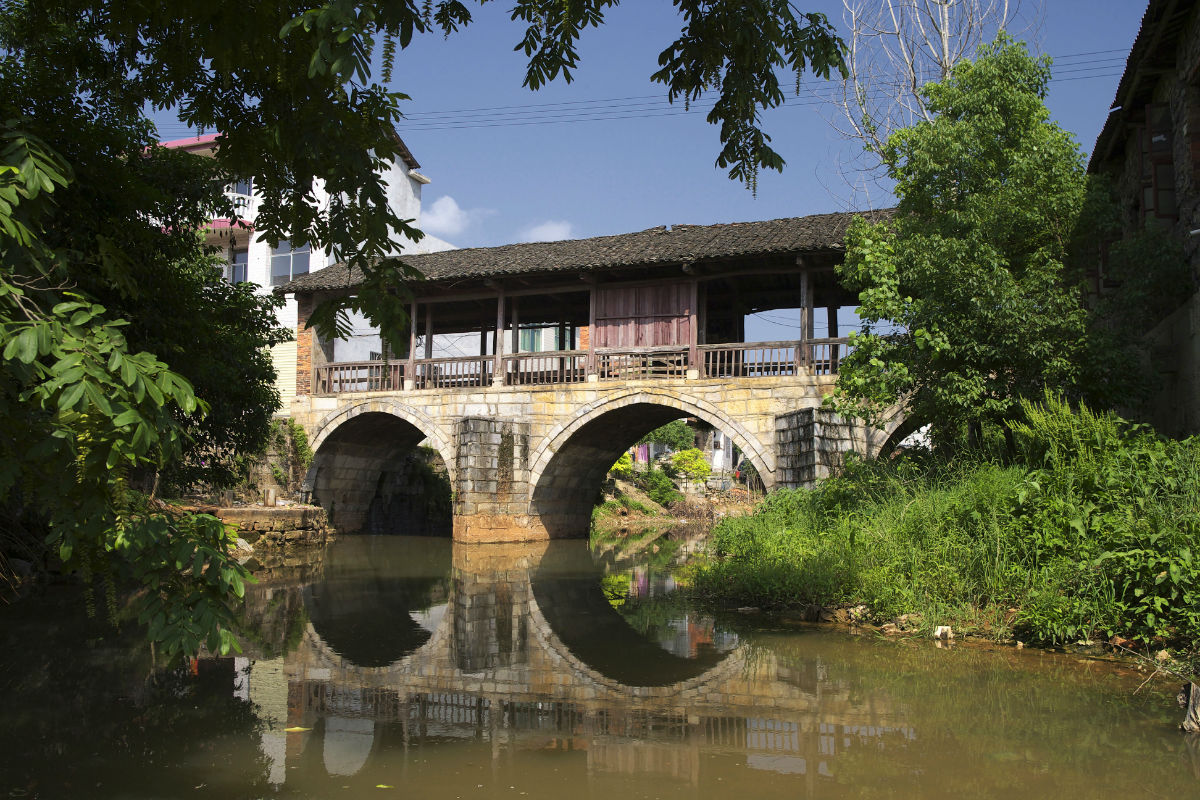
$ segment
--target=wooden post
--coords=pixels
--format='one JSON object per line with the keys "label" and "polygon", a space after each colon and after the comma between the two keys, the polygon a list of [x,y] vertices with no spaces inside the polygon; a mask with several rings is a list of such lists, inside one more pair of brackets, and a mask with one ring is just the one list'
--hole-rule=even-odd
{"label": "wooden post", "polygon": [[511,350],[514,355],[520,353],[519,302],[519,297],[514,297],[511,302],[512,326],[512,341]]}
{"label": "wooden post", "polygon": [[811,275],[808,269],[802,267],[800,287],[801,291],[800,338],[800,353],[797,359],[798,364],[809,365],[811,358],[809,339],[811,338],[811,322],[813,303],[811,281]]}
{"label": "wooden post", "polygon": [[699,377],[700,366],[698,362],[699,358],[698,349],[698,332],[697,328],[698,314],[697,308],[699,293],[697,280],[693,279],[690,283],[689,290],[689,337],[688,368],[689,372],[695,371],[694,377]]}
{"label": "wooden post", "polygon": [[504,338],[503,334],[505,318],[505,297],[503,289],[498,288],[496,326],[494,340],[493,385],[501,387],[504,383],[503,365],[504,343]]}
{"label": "wooden post", "polygon": [[[831,339],[838,338],[838,306],[830,306],[826,308],[827,316],[827,337]],[[830,370],[831,374],[836,373],[839,359],[839,345],[834,342],[830,342]]]}
{"label": "wooden post", "polygon": [[596,291],[594,287],[589,288],[589,308],[587,360],[586,365],[586,375],[591,376],[596,374],[595,352],[596,328],[595,324],[596,316]]}
{"label": "wooden post", "polygon": [[411,389],[416,387],[415,350],[418,306],[414,298],[410,303],[410,332],[409,343],[406,366],[406,374],[405,389]]}
{"label": "wooden post", "polygon": [[[571,349],[567,346],[567,323],[560,310],[560,317],[557,334],[557,349],[560,351]],[[566,378],[567,361],[561,356],[558,360],[558,378],[559,382],[564,382]]]}
{"label": "wooden post", "polygon": [[433,350],[432,334],[432,304],[426,303],[425,330],[424,359],[431,359]]}

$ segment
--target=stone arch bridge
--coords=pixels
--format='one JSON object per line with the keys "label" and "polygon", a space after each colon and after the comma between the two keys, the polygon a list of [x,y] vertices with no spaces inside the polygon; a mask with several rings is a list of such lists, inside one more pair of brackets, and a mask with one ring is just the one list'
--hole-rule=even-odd
{"label": "stone arch bridge", "polygon": [[[876,453],[891,433],[848,424],[819,410],[851,343],[839,337],[838,316],[858,300],[836,277],[852,214],[827,215],[707,226],[684,225],[588,239],[467,249],[402,257],[405,265],[425,277],[395,292],[410,298],[405,330],[363,332],[348,340],[325,341],[305,325],[317,304],[371,291],[357,270],[338,264],[302,276],[275,290],[298,300],[296,383],[290,413],[305,426],[317,455],[305,487],[344,532],[362,529],[396,485],[397,454],[426,441],[443,459],[452,485],[455,538],[466,541],[535,540],[583,535],[604,474],[624,449],[657,426],[685,415],[701,419],[727,434],[757,469],[767,489],[803,485],[825,474],[847,450]],[[773,311],[795,341],[756,341],[766,311]]]}
{"label": "stone arch bridge", "polygon": [[754,465],[768,490],[805,485],[829,473],[848,449],[874,456],[897,425],[878,430],[846,422],[819,407],[836,377],[832,375],[801,374],[774,378],[599,381],[568,386],[503,386],[457,390],[435,389],[400,393],[371,392],[304,398],[296,403],[293,416],[306,428],[315,457],[303,487],[313,501],[325,507],[339,531],[360,531],[373,504],[381,501],[387,474],[397,469],[397,460],[421,443],[435,450],[445,465],[453,492],[454,537],[461,541],[517,541],[586,536],[591,509],[609,467],[631,444],[656,427],[683,416],[698,418],[726,434]]}

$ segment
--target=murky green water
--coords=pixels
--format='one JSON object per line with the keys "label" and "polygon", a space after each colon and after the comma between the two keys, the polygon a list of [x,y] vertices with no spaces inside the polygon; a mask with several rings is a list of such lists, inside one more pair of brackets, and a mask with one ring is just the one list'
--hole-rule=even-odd
{"label": "murky green water", "polygon": [[131,637],[116,641],[98,625],[82,631],[77,607],[55,599],[0,609],[0,687],[0,797],[595,798],[715,797],[728,798],[1200,797],[1200,744],[1175,730],[1180,715],[1163,685],[1133,693],[1144,676],[1110,665],[1040,652],[936,646],[804,627],[768,626],[752,618],[716,619],[691,612],[672,595],[670,574],[656,566],[596,566],[581,541],[538,546],[454,547],[442,539],[344,538],[314,562],[281,570],[248,593],[246,654],[148,677],[149,653]]}

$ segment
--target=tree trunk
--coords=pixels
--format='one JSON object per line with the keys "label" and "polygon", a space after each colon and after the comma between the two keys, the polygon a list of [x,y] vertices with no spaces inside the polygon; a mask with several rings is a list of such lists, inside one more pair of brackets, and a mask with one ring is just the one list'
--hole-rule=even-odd
{"label": "tree trunk", "polygon": [[1194,683],[1187,684],[1183,693],[1186,697],[1186,713],[1181,728],[1186,732],[1195,734],[1200,733],[1200,684]]}
{"label": "tree trunk", "polygon": [[967,424],[967,430],[968,448],[976,451],[981,449],[983,442],[982,423],[978,420],[970,420]]}

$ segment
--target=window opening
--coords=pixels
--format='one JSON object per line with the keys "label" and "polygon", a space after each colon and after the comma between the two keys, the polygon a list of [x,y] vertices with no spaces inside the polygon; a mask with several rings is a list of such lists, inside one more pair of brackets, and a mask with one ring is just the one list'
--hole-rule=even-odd
{"label": "window opening", "polygon": [[301,244],[293,247],[289,240],[280,240],[278,247],[274,247],[271,262],[271,285],[281,285],[309,272],[310,253],[311,249],[308,243]]}

